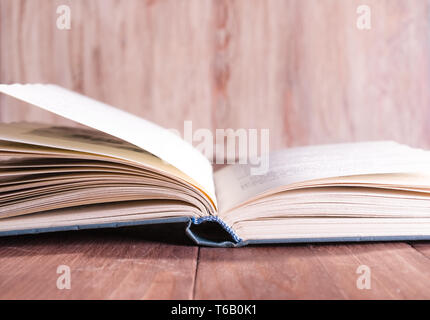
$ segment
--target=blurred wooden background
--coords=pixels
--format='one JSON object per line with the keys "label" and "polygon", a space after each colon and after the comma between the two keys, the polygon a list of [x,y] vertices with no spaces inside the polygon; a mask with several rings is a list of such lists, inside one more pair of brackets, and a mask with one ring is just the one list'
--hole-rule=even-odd
{"label": "blurred wooden background", "polygon": [[[182,130],[184,120],[193,120],[193,128],[270,128],[271,149],[287,146],[358,140],[391,139],[417,146],[430,147],[430,18],[430,1],[424,0],[247,0],[122,0],[0,0],[0,82],[44,82],[55,83],[124,109],[167,127]],[[0,101],[0,121],[30,120],[68,122],[1,96]],[[360,30],[356,27],[357,7],[362,4],[368,4],[372,11],[372,30]],[[57,5],[68,4],[71,9],[71,30],[60,30],[56,28]]]}

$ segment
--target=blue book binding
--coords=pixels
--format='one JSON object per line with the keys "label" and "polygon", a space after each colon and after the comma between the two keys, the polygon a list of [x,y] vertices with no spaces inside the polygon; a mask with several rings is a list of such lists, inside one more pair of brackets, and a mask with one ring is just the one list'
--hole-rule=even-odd
{"label": "blue book binding", "polygon": [[[0,236],[11,236],[52,232],[79,230],[141,226],[155,224],[165,224],[167,229],[169,224],[176,223],[185,224],[185,235],[189,237],[196,245],[214,247],[242,247],[248,245],[271,244],[311,243],[331,242],[358,242],[381,241],[407,241],[430,240],[430,235],[414,236],[388,236],[366,237],[339,237],[317,238],[272,239],[256,240],[243,240],[227,225],[222,220],[215,216],[208,216],[199,218],[189,217],[167,218],[162,219],[146,220],[127,222],[120,222],[99,224],[81,225],[75,225],[60,227],[55,227],[4,231],[0,232]],[[213,231],[208,232],[209,228]]]}

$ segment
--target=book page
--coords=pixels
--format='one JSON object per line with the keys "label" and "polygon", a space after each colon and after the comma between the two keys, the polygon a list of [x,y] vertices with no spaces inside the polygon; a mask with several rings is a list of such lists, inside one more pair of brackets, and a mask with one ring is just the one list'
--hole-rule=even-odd
{"label": "book page", "polygon": [[61,116],[109,134],[128,142],[158,157],[178,169],[198,183],[216,204],[212,171],[212,167],[208,159],[190,144],[172,132],[155,124],[119,109],[55,85],[35,84],[14,84],[10,85],[0,84],[0,92],[1,92]]}
{"label": "book page", "polygon": [[430,173],[430,152],[419,149],[415,149],[392,142],[365,142],[359,143],[326,145],[294,148],[273,152],[269,156],[269,168],[267,173],[263,175],[251,175],[251,165],[230,165],[214,173],[214,177],[219,208],[220,213],[226,212],[255,197],[290,185],[318,179],[346,176],[393,173]]}
{"label": "book page", "polygon": [[[33,160],[38,154],[46,162],[49,156],[55,155],[65,158],[61,161],[76,159],[94,159],[108,161],[114,161],[118,164],[109,164],[112,171],[112,165],[119,169],[125,167],[121,164],[126,164],[127,172],[133,170],[135,174],[155,175],[160,173],[177,181],[182,180],[188,185],[200,190],[198,194],[204,194],[199,184],[180,170],[148,152],[120,139],[99,131],[83,127],[78,128],[32,123],[11,123],[0,125],[0,148],[3,153],[18,153],[11,161],[8,156],[0,164],[11,170],[10,163],[19,164],[19,153],[33,155]],[[25,176],[27,170],[52,170],[47,167],[40,167],[40,160],[38,165],[32,166],[27,162],[16,170]],[[205,198],[212,209],[214,205],[205,193]],[[8,177],[13,172],[4,172],[2,180]],[[83,170],[83,166],[73,169],[78,172]],[[103,163],[102,169],[106,169],[107,165]],[[129,167],[129,163],[138,168]],[[56,165],[60,164],[57,158]],[[72,168],[68,168],[69,174]],[[65,169],[62,168],[59,173]]]}

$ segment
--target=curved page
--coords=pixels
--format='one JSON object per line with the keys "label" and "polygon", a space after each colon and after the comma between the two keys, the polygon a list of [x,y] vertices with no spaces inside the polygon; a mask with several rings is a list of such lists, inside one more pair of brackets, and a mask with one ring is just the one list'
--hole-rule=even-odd
{"label": "curved page", "polygon": [[172,132],[155,124],[119,109],[55,85],[45,84],[14,84],[10,85],[0,84],[0,92],[1,92],[61,116],[109,134],[128,142],[160,158],[178,169],[198,183],[205,193],[216,203],[211,164],[207,158],[190,144]]}

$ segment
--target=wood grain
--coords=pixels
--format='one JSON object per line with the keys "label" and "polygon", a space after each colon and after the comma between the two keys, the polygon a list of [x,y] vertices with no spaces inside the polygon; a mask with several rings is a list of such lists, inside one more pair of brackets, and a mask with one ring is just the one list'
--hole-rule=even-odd
{"label": "wood grain", "polygon": [[[58,84],[121,108],[170,128],[183,129],[183,120],[192,120],[196,127],[211,128],[211,120],[210,62],[212,44],[207,41],[209,27],[207,23],[210,18],[210,2],[198,0],[188,1],[129,1],[121,2],[109,0],[85,1],[62,1],[58,0],[14,1],[2,0],[0,4],[1,42],[2,52],[0,60],[1,69],[0,82],[49,82]],[[1,117],[3,121],[23,120],[42,121],[62,121],[56,117],[34,108],[22,106],[9,99],[2,104]],[[56,25],[56,9],[59,4],[68,4],[71,9],[72,24],[70,30],[57,30]]]}
{"label": "wood grain", "polygon": [[[358,0],[270,0],[240,1],[180,0],[147,1],[79,0],[0,0],[0,48],[0,82],[53,82],[132,112],[167,127],[183,130],[183,120],[193,120],[193,128],[270,128],[271,148],[330,142],[384,139],[391,139],[417,146],[429,146],[430,93],[427,89],[430,80],[429,1],[371,0],[366,2],[372,10],[372,30],[356,29]],[[64,121],[1,96],[0,116],[3,121],[24,120]],[[55,23],[58,4],[69,4],[72,14],[72,30],[57,30]]]}
{"label": "wood grain", "polygon": [[[202,299],[430,299],[430,293],[428,289],[430,283],[430,259],[404,243],[378,243],[376,244],[305,245],[271,247],[251,247],[238,250],[201,248],[199,256],[195,298]],[[357,288],[357,280],[360,275],[355,272],[360,265],[369,266],[371,273],[371,286],[369,290]]]}
{"label": "wood grain", "polygon": [[[269,128],[272,149],[289,146],[346,141],[392,139],[415,146],[430,147],[430,33],[430,0],[366,0],[372,11],[372,30],[362,31],[356,28],[358,0],[126,0],[0,0],[0,82],[46,82],[55,83],[124,109],[169,128],[183,129],[183,120],[193,120],[193,128]],[[429,298],[429,243],[397,243],[277,246],[230,249],[214,249],[169,245],[118,234],[96,232],[33,236],[0,239],[0,298],[82,298],[311,298],[343,299],[376,298]],[[0,120],[5,122],[22,120],[75,124],[0,95]],[[68,264],[73,271],[72,290],[58,290],[55,286],[58,264]],[[61,4],[70,5],[72,12],[72,29],[65,32],[56,28],[56,7]],[[358,290],[355,285],[357,266],[366,264],[372,269],[372,290]]]}
{"label": "wood grain", "polygon": [[[0,239],[0,299],[165,299],[192,299],[197,253],[198,248],[183,245],[178,246],[145,241],[138,237],[120,232],[79,231],[59,234],[48,234],[36,236],[9,237]],[[57,280],[61,274],[57,274],[57,267],[64,264],[70,268],[71,289],[57,289]]]}

